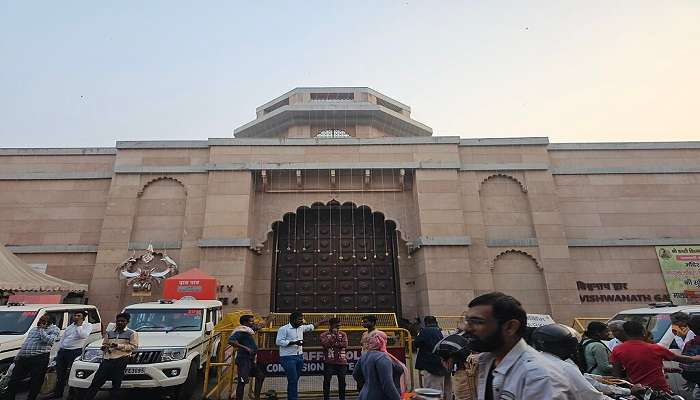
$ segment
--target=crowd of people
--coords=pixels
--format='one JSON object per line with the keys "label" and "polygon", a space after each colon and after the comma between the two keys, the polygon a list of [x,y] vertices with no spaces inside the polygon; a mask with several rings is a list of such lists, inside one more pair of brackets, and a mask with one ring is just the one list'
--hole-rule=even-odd
{"label": "crowd of people", "polygon": [[[20,382],[29,376],[29,389],[26,399],[33,400],[37,398],[44,383],[50,360],[50,353],[55,342],[59,341],[59,347],[56,357],[55,367],[57,379],[53,392],[48,399],[60,399],[64,397],[65,388],[73,362],[81,353],[92,330],[91,326],[86,320],[88,314],[84,311],[77,311],[72,316],[72,322],[65,330],[63,336],[59,339],[60,330],[48,313],[42,316],[35,327],[30,330],[15,359],[7,388],[4,394],[4,400],[15,400],[16,392]],[[122,381],[132,352],[138,348],[138,333],[127,327],[130,317],[129,313],[121,313],[116,316],[115,328],[104,333],[101,349],[104,354],[90,386],[78,400],[92,400],[105,382],[111,381],[110,399],[119,396]]]}
{"label": "crowd of people", "polygon": [[[519,301],[506,294],[494,292],[478,296],[470,302],[464,320],[456,334],[444,337],[435,317],[425,316],[422,328],[414,341],[417,352],[415,368],[420,373],[421,387],[435,389],[447,400],[548,399],[571,399],[592,400],[618,398],[671,399],[671,392],[663,371],[663,361],[678,361],[690,388],[700,381],[700,340],[695,339],[695,332],[700,332],[700,316],[690,317],[681,313],[672,315],[674,341],[683,354],[676,354],[652,341],[644,326],[638,321],[591,322],[582,336],[571,328],[557,324],[528,329],[526,312]],[[328,330],[320,335],[324,363],[323,390],[324,400],[331,399],[331,380],[336,377],[338,384],[337,398],[344,400],[346,396],[346,384],[348,339],[337,318],[306,325],[300,312],[291,313],[289,323],[278,330],[276,340],[282,365],[287,378],[287,399],[298,399],[298,381],[301,374],[304,333],[328,322]],[[388,335],[376,327],[376,317],[368,315],[362,318],[362,326],[366,329],[361,338],[362,353],[352,373],[358,387],[358,400],[400,400],[407,390],[408,368],[387,350]],[[239,400],[252,369],[237,357],[239,368]],[[247,345],[237,332],[229,340],[245,353],[254,353],[255,343]],[[695,387],[694,396],[700,400],[700,387]],[[246,325],[249,316],[243,316],[240,324]],[[259,398],[259,388],[255,387],[254,398]],[[251,329],[247,334],[254,337]]]}
{"label": "crowd of people", "polygon": [[[550,399],[603,400],[615,398],[671,399],[671,391],[663,370],[663,361],[680,362],[687,389],[692,391],[694,399],[700,400],[700,335],[700,317],[679,313],[671,314],[672,333],[666,346],[655,343],[639,320],[600,322],[590,322],[582,336],[571,328],[556,323],[536,328],[527,327],[527,314],[519,301],[504,293],[492,292],[473,298],[456,334],[444,337],[435,317],[427,316],[414,342],[417,353],[415,368],[420,374],[421,387],[436,390],[446,400]],[[319,335],[323,358],[323,400],[331,399],[331,381],[337,379],[337,399],[346,400],[346,376],[348,372],[348,334],[342,331],[341,320],[333,318],[313,324],[305,323],[302,312],[292,312],[288,323],[278,329],[275,342],[279,349],[280,364],[287,378],[287,399],[298,400],[298,383],[303,371],[304,334],[326,324],[329,328]],[[377,328],[377,318],[371,314],[362,318],[361,356],[355,363],[352,376],[357,384],[358,400],[401,400],[408,391],[409,368],[387,350],[389,335]],[[59,338],[59,330],[46,314],[31,331],[15,359],[6,398],[14,400],[17,383],[26,377],[30,378],[28,400],[36,399],[44,380],[52,346]],[[83,399],[91,400],[106,381],[112,381],[111,395],[118,393],[129,358],[138,345],[138,333],[127,327],[130,317],[129,313],[119,313],[114,328],[106,332],[102,342],[103,359]],[[247,384],[254,378],[253,397],[259,400],[265,376],[256,359],[258,348],[256,333],[265,323],[256,325],[254,315],[243,315],[227,341],[236,348],[237,385],[234,398],[243,400]],[[56,362],[57,382],[52,398],[62,398],[71,364],[79,355],[91,331],[84,312],[76,312],[60,341]],[[667,347],[681,349],[681,355],[670,351]]]}

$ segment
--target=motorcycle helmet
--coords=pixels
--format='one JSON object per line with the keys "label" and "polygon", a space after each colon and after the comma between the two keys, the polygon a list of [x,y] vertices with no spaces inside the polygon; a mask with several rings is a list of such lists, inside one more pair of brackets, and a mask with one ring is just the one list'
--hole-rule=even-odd
{"label": "motorcycle helmet", "polygon": [[577,349],[578,341],[573,333],[566,327],[560,324],[552,324],[539,327],[532,333],[532,344],[535,349],[552,354],[564,360],[575,355]]}
{"label": "motorcycle helmet", "polygon": [[445,360],[451,359],[455,362],[464,362],[471,353],[471,339],[461,334],[453,334],[446,337],[436,344],[432,352]]}

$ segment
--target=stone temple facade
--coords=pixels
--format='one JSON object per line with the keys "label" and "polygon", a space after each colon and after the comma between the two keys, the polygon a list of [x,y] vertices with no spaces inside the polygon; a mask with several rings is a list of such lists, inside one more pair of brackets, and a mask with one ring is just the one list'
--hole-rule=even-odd
{"label": "stone temple facade", "polygon": [[[412,119],[410,107],[368,88],[341,87],[337,88],[297,88],[257,108],[255,120],[236,129],[233,138],[185,141],[118,141],[115,148],[66,148],[0,149],[0,242],[29,263],[46,264],[47,273],[89,285],[88,300],[108,316],[130,303],[142,301],[119,279],[115,270],[126,258],[151,244],[177,262],[183,271],[196,266],[220,279],[219,295],[228,307],[245,307],[260,311],[396,311],[404,317],[460,314],[473,296],[496,289],[510,293],[522,301],[530,313],[549,313],[564,323],[576,316],[601,317],[668,297],[654,245],[700,244],[700,142],[618,143],[551,143],[544,137],[485,139],[434,136],[431,128]],[[591,291],[586,283],[617,283],[610,289]],[[623,294],[617,299],[593,294]],[[149,298],[160,297],[156,287]]]}

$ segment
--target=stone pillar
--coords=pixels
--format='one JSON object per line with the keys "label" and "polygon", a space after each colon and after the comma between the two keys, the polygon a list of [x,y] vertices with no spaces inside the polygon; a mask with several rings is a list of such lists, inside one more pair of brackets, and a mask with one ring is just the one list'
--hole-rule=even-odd
{"label": "stone pillar", "polygon": [[550,171],[526,171],[525,176],[533,223],[537,239],[540,261],[545,277],[552,314],[555,320],[564,323],[570,323],[580,305],[576,284],[575,272],[571,263],[564,222],[559,207],[554,180]]}
{"label": "stone pillar", "polygon": [[122,282],[118,280],[116,269],[128,256],[128,248],[133,222],[138,200],[137,194],[140,189],[141,181],[140,175],[115,174],[112,179],[96,257],[96,262],[89,288],[89,302],[99,308],[102,318],[106,321],[112,321],[114,317],[121,309],[124,304],[121,294]]}
{"label": "stone pillar", "polygon": [[250,219],[252,194],[252,174],[248,171],[211,171],[209,174],[202,239],[202,243],[210,243],[214,240],[222,244],[218,247],[206,247],[202,249],[202,269],[218,279],[220,285],[233,285],[233,292],[229,295],[231,299],[238,297],[238,307],[248,307],[252,305],[253,285],[248,284],[251,278],[246,272],[252,268],[253,254],[246,243],[251,237]]}
{"label": "stone pillar", "polygon": [[420,235],[420,239],[425,245],[414,254],[417,276],[416,280],[417,308],[420,315],[458,315],[465,307],[467,299],[473,297],[468,247],[457,243],[466,236],[465,227],[460,198],[460,182],[457,170],[430,169],[426,170],[416,170],[414,191],[417,207],[417,217]]}

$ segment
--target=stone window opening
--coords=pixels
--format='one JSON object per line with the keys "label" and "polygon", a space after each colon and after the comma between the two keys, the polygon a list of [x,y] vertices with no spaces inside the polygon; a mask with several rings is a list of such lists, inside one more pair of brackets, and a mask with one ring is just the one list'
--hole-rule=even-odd
{"label": "stone window opening", "polygon": [[325,129],[321,131],[314,137],[319,138],[351,138],[351,135],[344,130],[340,129]]}

